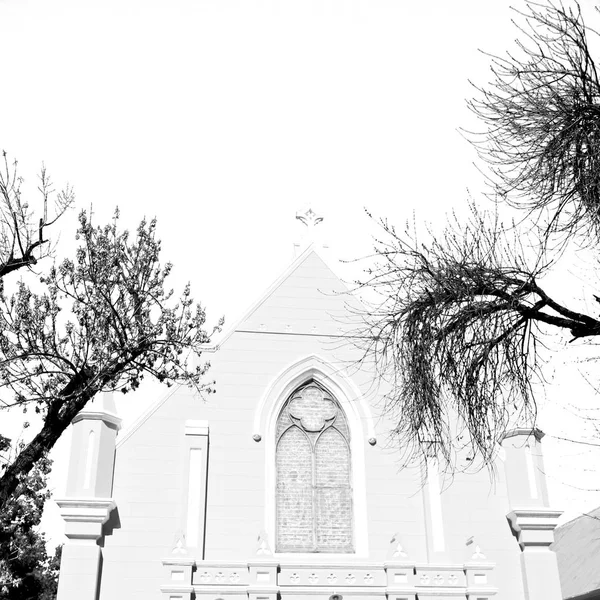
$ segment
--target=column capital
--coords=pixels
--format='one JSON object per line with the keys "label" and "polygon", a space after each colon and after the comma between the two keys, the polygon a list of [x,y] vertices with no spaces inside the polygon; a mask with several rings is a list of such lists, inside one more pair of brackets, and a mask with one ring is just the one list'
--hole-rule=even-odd
{"label": "column capital", "polygon": [[101,537],[103,524],[108,520],[111,512],[116,506],[116,502],[112,499],[102,499],[90,498],[86,499],[76,498],[65,498],[55,500],[59,507],[61,516],[66,521],[65,534],[70,539],[74,539],[95,541]]}
{"label": "column capital", "polygon": [[562,511],[552,509],[545,507],[532,507],[530,508],[516,508],[507,514],[507,518],[511,527],[513,534],[517,539],[523,551],[530,547],[548,547],[553,543],[554,539],[553,531],[557,526],[559,517],[562,515]]}

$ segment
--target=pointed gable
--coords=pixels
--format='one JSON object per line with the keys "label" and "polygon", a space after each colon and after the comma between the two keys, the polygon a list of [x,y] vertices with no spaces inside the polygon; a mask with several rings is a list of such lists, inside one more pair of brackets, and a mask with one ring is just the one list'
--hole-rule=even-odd
{"label": "pointed gable", "polygon": [[291,266],[249,313],[235,326],[235,331],[303,334],[308,335],[339,335],[347,332],[356,327],[356,314],[360,305],[343,283],[313,248],[308,248]]}

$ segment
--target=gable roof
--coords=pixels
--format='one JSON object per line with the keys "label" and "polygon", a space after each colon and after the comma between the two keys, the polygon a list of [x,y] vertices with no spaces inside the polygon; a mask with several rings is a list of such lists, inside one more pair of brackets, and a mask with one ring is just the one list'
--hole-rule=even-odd
{"label": "gable roof", "polygon": [[[336,274],[312,243],[297,257],[237,322],[226,331],[212,347],[210,351],[218,350],[236,331],[271,333],[291,333],[335,336],[343,334],[349,327],[348,315],[359,311],[363,306]],[[326,310],[332,321],[327,328],[316,331],[311,311]],[[289,319],[292,311],[296,319]],[[305,312],[299,315],[299,309]]]}
{"label": "gable roof", "polygon": [[[312,243],[296,258],[238,321],[222,335],[218,341],[205,347],[204,352],[216,352],[236,331],[309,335],[324,335],[331,336],[346,335],[352,326],[342,313],[348,311],[358,313],[362,305],[317,251]],[[167,391],[166,395],[158,397],[129,427],[120,432],[117,442],[117,448],[124,443],[172,396],[183,386],[178,385]],[[323,313],[324,309],[331,318],[327,326],[321,325],[316,332],[314,322],[311,318],[311,311],[319,311]],[[289,315],[300,311],[304,312],[291,325]],[[271,310],[273,305],[280,310]]]}
{"label": "gable roof", "polygon": [[600,553],[600,507],[568,522],[555,530],[555,541],[552,547],[557,556],[562,592],[564,600],[586,597],[586,598],[597,597],[589,593],[600,590],[600,571],[598,560]]}

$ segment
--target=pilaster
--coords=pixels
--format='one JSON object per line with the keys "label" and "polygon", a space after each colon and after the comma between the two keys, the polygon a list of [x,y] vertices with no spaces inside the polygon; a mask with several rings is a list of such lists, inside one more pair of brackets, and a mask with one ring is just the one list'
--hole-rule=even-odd
{"label": "pilaster", "polygon": [[103,536],[103,527],[116,507],[115,501],[111,498],[116,436],[121,421],[116,414],[112,393],[98,396],[75,417],[72,423],[72,439],[66,495],[63,499],[56,500],[65,523],[65,533],[68,540],[63,548],[59,578],[57,600],[97,600],[101,571],[101,549],[99,544]]}
{"label": "pilaster", "polygon": [[387,598],[390,599],[402,598],[404,600],[416,600],[416,595],[415,587],[417,583],[417,579],[415,571],[415,563],[408,560],[391,560],[384,563],[387,587]]}
{"label": "pilaster", "polygon": [[161,591],[165,600],[191,600],[193,591],[192,580],[192,572],[195,562],[193,558],[185,556],[174,556],[162,560],[163,563],[166,581],[161,587]]}
{"label": "pilaster", "polygon": [[550,545],[554,540],[553,532],[557,525],[558,519],[563,512],[547,508],[516,508],[507,515],[512,530],[522,550],[521,561],[524,584],[528,600],[561,600],[562,596],[561,591],[556,554],[550,550]]}
{"label": "pilaster", "polygon": [[507,516],[511,530],[521,549],[521,559],[522,575],[526,598],[530,600],[561,600],[562,596],[557,562],[555,553],[549,549],[554,539],[554,530],[562,512],[549,508],[541,447],[542,432],[536,429],[516,429],[507,433],[501,444],[506,452],[506,476],[511,509]]}
{"label": "pilaster", "polygon": [[445,534],[444,511],[442,492],[442,474],[439,469],[439,465],[438,460],[434,457],[429,457],[426,462],[425,469],[425,484],[423,488],[424,511],[428,561],[431,563],[440,563],[447,562],[450,558],[447,551],[446,545]]}
{"label": "pilaster", "polygon": [[83,500],[71,499],[56,500],[66,524],[65,531],[68,541],[63,547],[61,562],[57,600],[96,600],[99,581],[101,550],[97,543],[102,535],[102,526],[108,520],[110,513],[115,506],[113,499],[87,499]]}
{"label": "pilaster", "polygon": [[248,590],[248,596],[249,600],[277,600],[279,594],[278,581],[278,575],[279,563],[271,559],[257,559],[248,563],[250,584]]}

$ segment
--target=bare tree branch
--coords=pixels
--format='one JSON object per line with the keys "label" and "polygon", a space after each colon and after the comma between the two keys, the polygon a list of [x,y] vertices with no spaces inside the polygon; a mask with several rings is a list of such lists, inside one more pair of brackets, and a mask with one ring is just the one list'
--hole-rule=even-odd
{"label": "bare tree branch", "polygon": [[[2,152],[3,163],[0,167],[0,279],[13,271],[36,264],[39,259],[48,255],[51,250],[48,239],[44,239],[44,233],[47,228],[55,223],[74,202],[74,194],[72,189],[68,187],[56,194],[45,166],[41,169],[39,190],[42,197],[44,215],[36,220],[27,201],[23,200],[21,190],[22,179],[18,174],[16,160],[10,165],[6,152]],[[53,215],[48,219],[48,202],[54,203]]]}
{"label": "bare tree branch", "polygon": [[531,383],[541,377],[538,350],[544,335],[556,328],[568,331],[574,340],[600,335],[600,319],[571,310],[550,296],[538,282],[547,268],[537,256],[527,263],[521,242],[522,234],[513,226],[507,229],[495,217],[472,208],[471,221],[455,219],[441,236],[428,235],[426,242],[420,241],[412,227],[408,226],[401,234],[385,220],[381,222],[386,237],[376,245],[377,262],[361,285],[377,293],[381,301],[367,311],[365,331],[359,336],[368,341],[365,351],[391,386],[386,402],[387,412],[397,416],[396,435],[411,457],[435,442],[437,452],[451,464],[461,430],[465,430],[474,449],[489,463],[493,458],[498,440],[509,425],[518,419],[533,423],[537,414]]}
{"label": "bare tree branch", "polygon": [[476,86],[478,97],[469,103],[470,108],[485,126],[484,132],[467,134],[478,150],[480,157],[490,168],[490,181],[494,196],[502,198],[514,206],[527,208],[537,217],[545,218],[545,237],[555,232],[570,234],[590,232],[597,240],[600,232],[600,84],[596,62],[590,54],[588,35],[598,35],[584,24],[579,4],[574,3],[574,8],[566,8],[562,4],[527,2],[527,11],[517,11],[520,37],[517,41],[518,50],[503,57],[491,55],[492,81],[484,87]]}
{"label": "bare tree branch", "polygon": [[[518,48],[502,57],[491,55],[492,80],[485,86],[475,86],[479,96],[468,104],[483,125],[482,133],[467,133],[488,168],[493,199],[529,211],[519,226],[503,227],[496,216],[473,209],[469,223],[454,218],[442,236],[427,235],[425,242],[417,239],[414,226],[400,232],[383,220],[384,239],[377,243],[375,264],[359,285],[379,294],[379,301],[365,316],[365,358],[371,358],[391,387],[384,408],[397,419],[396,435],[409,457],[433,450],[451,465],[458,445],[470,444],[488,466],[492,465],[498,440],[513,423],[534,425],[537,410],[532,385],[543,378],[541,352],[552,335],[563,341],[561,332],[570,334],[570,340],[596,341],[600,335],[600,318],[574,309],[542,286],[543,276],[557,263],[568,240],[592,249],[600,240],[600,78],[587,38],[599,35],[584,24],[580,7],[529,1],[523,11],[517,10]],[[558,233],[564,236],[557,248],[550,243]],[[521,242],[533,238],[527,252]]]}

